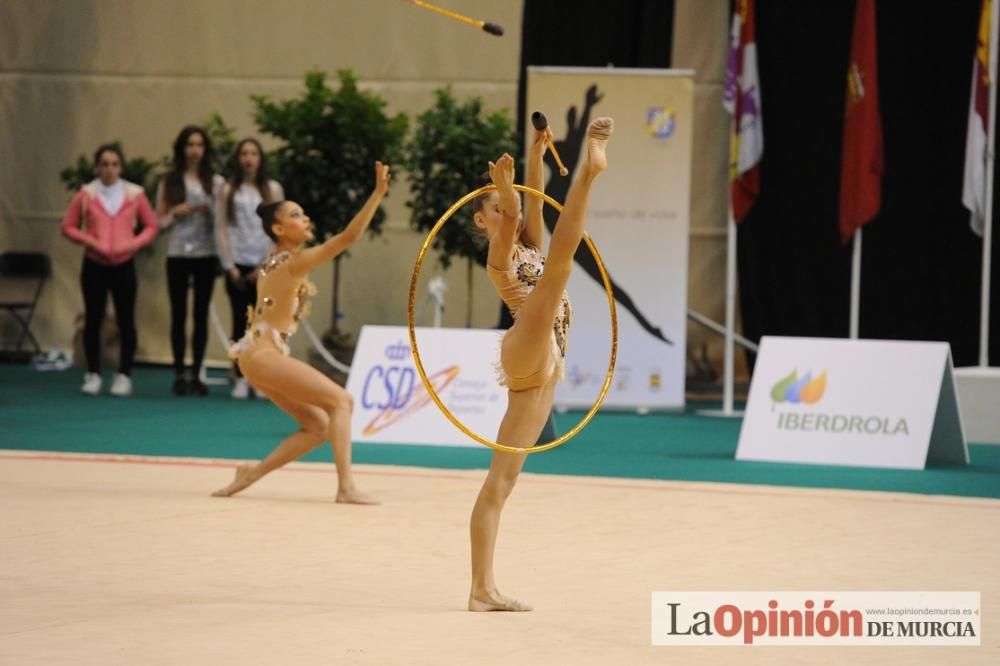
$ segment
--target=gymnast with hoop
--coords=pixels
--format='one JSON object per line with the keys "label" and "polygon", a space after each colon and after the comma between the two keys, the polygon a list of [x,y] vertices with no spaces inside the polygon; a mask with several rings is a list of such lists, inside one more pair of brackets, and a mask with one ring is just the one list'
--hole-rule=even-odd
{"label": "gymnast with hoop", "polygon": [[291,201],[278,201],[260,205],[257,210],[265,231],[275,243],[274,251],[259,269],[257,306],[249,316],[245,336],[231,347],[230,353],[251,385],[299,423],[301,428],[287,437],[260,463],[238,465],[233,483],[212,494],[225,498],[243,490],[270,472],[302,456],[328,440],[332,445],[338,478],[337,503],[376,504],[375,500],[356,489],[351,468],[351,415],[353,402],[349,393],[316,369],[289,356],[288,340],[295,331],[300,318],[306,314],[307,299],[316,289],[306,278],[309,272],[344,252],[363,235],[388,190],[390,178],[388,166],[376,161],[374,190],[361,209],[342,232],[316,246],[303,249],[304,244],[313,238],[312,222],[299,205]]}
{"label": "gymnast with hoop", "polygon": [[[552,407],[556,384],[562,379],[563,364],[572,313],[565,289],[572,270],[574,254],[583,238],[589,194],[594,180],[607,166],[605,149],[613,128],[612,118],[597,118],[588,125],[584,156],[553,233],[547,258],[540,252],[543,238],[542,199],[532,198],[526,202],[522,219],[520,198],[514,188],[514,160],[508,153],[489,165],[489,176],[496,188],[473,200],[473,222],[488,238],[487,274],[514,317],[514,323],[502,339],[498,372],[500,384],[508,388],[508,406],[499,428],[497,442],[510,447],[527,449],[536,443]],[[493,561],[501,511],[515,484],[527,454],[495,450],[486,479],[472,511],[470,523],[472,578],[468,609],[472,611],[530,611],[530,605],[500,594],[495,583]],[[536,132],[527,157],[526,186],[539,191],[543,189],[542,162],[552,132],[547,128]]]}

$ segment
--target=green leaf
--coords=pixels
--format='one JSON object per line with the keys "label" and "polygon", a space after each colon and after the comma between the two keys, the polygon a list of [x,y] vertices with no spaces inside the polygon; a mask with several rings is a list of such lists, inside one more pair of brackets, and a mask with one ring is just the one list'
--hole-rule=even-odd
{"label": "green leaf", "polygon": [[785,401],[785,393],[789,386],[795,382],[798,378],[796,370],[793,370],[789,375],[783,378],[773,385],[770,394],[772,401],[776,403],[780,403]]}

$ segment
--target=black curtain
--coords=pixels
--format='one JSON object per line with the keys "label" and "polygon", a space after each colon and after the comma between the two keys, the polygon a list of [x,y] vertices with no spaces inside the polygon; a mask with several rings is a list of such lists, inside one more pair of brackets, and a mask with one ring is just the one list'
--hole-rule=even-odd
{"label": "black curtain", "polygon": [[[860,328],[862,338],[948,340],[958,366],[977,363],[982,241],[969,230],[968,212],[961,204],[964,152],[972,62],[980,8],[980,0],[922,3],[882,0],[877,7],[879,90],[884,137],[885,163],[880,214],[864,228]],[[765,148],[761,169],[761,195],[738,232],[739,279],[744,332],[752,340],[766,334],[842,337],[848,335],[851,247],[839,244],[837,223],[845,89],[854,9],[854,2],[825,3],[765,1],[756,3],[758,61],[762,100]],[[1000,270],[993,270],[990,360],[1000,363]]]}

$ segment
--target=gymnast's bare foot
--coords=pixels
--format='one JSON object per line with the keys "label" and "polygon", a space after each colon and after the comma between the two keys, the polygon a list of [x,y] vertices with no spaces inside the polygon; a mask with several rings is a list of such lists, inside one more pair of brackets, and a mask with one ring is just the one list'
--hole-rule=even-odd
{"label": "gymnast's bare foot", "polygon": [[349,490],[339,489],[336,498],[336,503],[342,503],[364,505],[377,505],[381,502],[372,497],[355,489]]}
{"label": "gymnast's bare foot", "polygon": [[252,472],[256,465],[252,463],[242,463],[237,465],[234,480],[229,486],[211,493],[215,497],[229,497],[245,489],[255,481],[252,476]]}
{"label": "gymnast's bare foot", "polygon": [[613,119],[608,117],[599,117],[590,122],[587,131],[587,157],[586,164],[590,175],[595,176],[607,168],[606,146],[613,131],[614,123]]}
{"label": "gymnast's bare foot", "polygon": [[468,604],[468,611],[473,612],[503,611],[510,612],[525,612],[534,610],[531,606],[527,604],[500,594],[498,592],[490,593],[482,592],[484,593],[470,593]]}

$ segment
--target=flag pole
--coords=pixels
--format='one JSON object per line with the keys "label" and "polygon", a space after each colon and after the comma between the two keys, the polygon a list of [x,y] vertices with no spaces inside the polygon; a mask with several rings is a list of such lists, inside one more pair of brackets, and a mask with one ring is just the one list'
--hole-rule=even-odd
{"label": "flag pole", "polygon": [[734,416],[733,403],[734,395],[734,360],[735,296],[736,252],[736,230],[731,202],[728,207],[727,232],[727,266],[725,304],[725,330],[724,369],[724,383],[723,416]]}
{"label": "flag pole", "polygon": [[858,228],[855,232],[853,240],[852,267],[851,276],[850,299],[850,324],[849,335],[850,339],[857,339],[859,336],[859,315],[860,293],[861,262],[862,252],[862,228]]}
{"label": "flag pole", "polygon": [[979,367],[989,367],[989,334],[992,234],[993,201],[993,180],[995,156],[994,146],[995,138],[996,103],[997,49],[997,31],[1000,26],[1000,0],[991,0],[989,39],[989,115],[987,131],[984,219],[980,324]]}
{"label": "flag pole", "polygon": [[734,409],[734,364],[735,342],[736,258],[736,225],[730,200],[728,209],[727,232],[727,251],[725,301],[725,329],[723,383],[723,402],[722,409],[704,409],[696,411],[700,415],[714,417],[743,417],[744,411]]}
{"label": "flag pole", "polygon": [[[736,270],[736,226],[732,203],[731,182],[727,184],[727,241],[726,264],[724,340],[723,393],[722,410],[712,409],[698,410],[698,414],[705,416],[730,418],[743,416],[743,410],[734,410],[734,381]],[[734,140],[736,124],[733,119],[730,135],[730,143]]]}
{"label": "flag pole", "polygon": [[753,135],[747,139],[754,142],[745,156],[751,159],[750,169],[755,169],[760,160],[763,138],[760,132],[760,101],[755,52],[750,46],[755,42],[753,0],[737,0],[733,9],[730,37],[730,52],[723,98],[723,105],[730,115],[729,157],[727,191],[727,228],[724,341],[723,404],[721,410],[699,410],[698,414],[726,417],[742,416],[743,412],[734,410],[735,301],[736,297],[736,221],[733,203],[734,183],[740,179],[740,127],[744,112],[757,123],[748,128]]}

